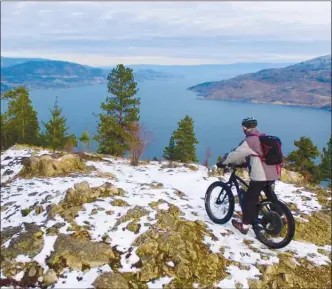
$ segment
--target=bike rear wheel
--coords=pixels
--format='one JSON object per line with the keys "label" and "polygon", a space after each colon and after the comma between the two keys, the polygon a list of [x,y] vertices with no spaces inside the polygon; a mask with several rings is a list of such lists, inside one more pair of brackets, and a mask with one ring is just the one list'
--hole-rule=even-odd
{"label": "bike rear wheel", "polygon": [[[295,234],[295,221],[293,216],[290,210],[284,203],[280,202],[262,201],[258,206],[256,218],[253,227],[255,233],[258,240],[269,248],[278,249],[282,248],[288,245],[292,240]],[[272,236],[273,240],[268,239],[268,236]],[[262,212],[262,217],[260,217],[260,212]],[[281,217],[284,216],[284,219]],[[281,235],[278,237],[276,236]]]}
{"label": "bike rear wheel", "polygon": [[[235,205],[234,196],[230,188],[224,182],[218,181],[211,184],[207,190],[205,196],[205,208],[208,215],[211,220],[215,223],[220,224],[224,224],[228,222],[231,218],[233,216],[234,210]],[[218,216],[213,212],[213,208],[217,208],[215,207],[220,207],[224,213],[222,216]],[[213,193],[216,193],[216,196],[214,197]]]}

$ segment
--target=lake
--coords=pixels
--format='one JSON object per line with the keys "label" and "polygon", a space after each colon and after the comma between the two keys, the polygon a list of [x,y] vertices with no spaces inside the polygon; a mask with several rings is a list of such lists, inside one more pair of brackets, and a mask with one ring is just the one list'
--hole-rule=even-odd
{"label": "lake", "polygon": [[[206,80],[188,79],[184,78],[176,79],[163,79],[140,82],[138,95],[141,99],[141,120],[147,127],[153,131],[156,141],[147,148],[143,158],[150,159],[155,156],[161,158],[164,148],[168,143],[172,132],[177,128],[177,124],[180,119],[184,118],[186,114],[190,115],[194,121],[196,137],[198,138],[197,153],[199,160],[203,161],[206,149],[211,147],[213,164],[217,156],[229,151],[237,145],[244,137],[241,126],[241,119],[247,116],[253,116],[258,119],[260,131],[280,137],[283,143],[284,154],[288,154],[294,147],[294,141],[303,136],[310,137],[320,150],[327,144],[331,131],[331,112],[318,109],[262,104],[256,104],[241,102],[205,100],[198,99],[194,93],[185,90],[190,86]],[[31,98],[38,115],[40,121],[47,121],[51,115],[49,109],[53,106],[56,96],[58,96],[60,104],[67,119],[67,123],[70,131],[79,136],[86,128],[91,135],[95,134],[98,118],[92,114],[100,112],[100,103],[105,100],[107,93],[107,88],[105,84],[74,88],[49,90],[34,90],[30,91]],[[92,150],[96,150],[96,143],[92,142]]]}

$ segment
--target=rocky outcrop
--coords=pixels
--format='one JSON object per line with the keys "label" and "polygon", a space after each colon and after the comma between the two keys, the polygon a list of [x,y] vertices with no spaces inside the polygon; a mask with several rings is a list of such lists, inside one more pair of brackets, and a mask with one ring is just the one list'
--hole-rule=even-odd
{"label": "rocky outcrop", "polygon": [[[70,222],[75,218],[78,213],[82,208],[83,204],[91,202],[96,201],[97,198],[102,198],[118,196],[124,196],[124,190],[118,190],[112,183],[108,182],[99,187],[94,188],[90,188],[89,183],[85,181],[75,184],[74,187],[67,190],[65,197],[63,201],[56,205],[50,205],[47,209],[49,219],[53,219],[58,213],[66,220]],[[113,200],[115,201],[119,201],[126,202],[121,200]]]}
{"label": "rocky outcrop", "polygon": [[313,214],[313,215],[309,217],[309,222],[296,222],[295,240],[303,241],[323,246],[324,245],[331,245],[331,232],[332,234],[331,227],[332,227],[331,222],[331,214],[324,213],[319,211]]}
{"label": "rocky outcrop", "polygon": [[132,220],[138,221],[141,217],[148,215],[149,213],[147,210],[142,207],[138,206],[136,206],[133,208],[128,210],[126,214],[117,220],[115,227],[116,227],[122,223]]}
{"label": "rocky outcrop", "polygon": [[8,258],[13,259],[20,255],[26,255],[32,258],[36,256],[42,249],[44,245],[43,233],[38,226],[31,224],[24,223],[25,232],[20,233],[18,236],[13,238],[10,242],[8,248],[1,249],[1,254],[3,258]]}
{"label": "rocky outcrop", "polygon": [[52,268],[57,272],[61,272],[64,267],[68,267],[74,270],[79,270],[81,271],[85,268],[92,268],[104,265],[110,263],[112,259],[115,259],[115,255],[111,247],[106,244],[102,243],[92,242],[80,239],[75,238],[64,234],[59,234],[57,239],[54,245],[54,250],[51,255],[48,261],[48,265]]}
{"label": "rocky outcrop", "polygon": [[56,159],[49,155],[43,155],[39,157],[33,156],[26,159],[23,163],[23,168],[19,174],[19,176],[24,178],[43,177],[49,177],[62,176],[67,175],[71,173],[88,171],[88,169],[81,158],[75,154],[68,154],[64,155],[58,159]]}
{"label": "rocky outcrop", "polygon": [[306,259],[296,258],[298,265],[296,265],[292,259],[292,253],[283,253],[278,256],[280,260],[278,264],[265,266],[259,265],[257,266],[262,274],[259,280],[248,280],[249,288],[267,289],[272,288],[331,288],[331,267],[327,265],[318,267],[313,264]]}
{"label": "rocky outcrop", "polygon": [[[193,222],[180,219],[181,212],[178,208],[171,211],[159,211],[157,214],[157,223],[151,227],[148,231],[139,237],[135,242],[138,247],[137,254],[140,258],[141,265],[137,277],[140,282],[147,282],[165,276],[174,277],[173,281],[164,288],[192,288],[194,282],[199,283],[199,287],[209,286],[213,286],[214,282],[222,279],[226,276],[225,269],[228,262],[219,254],[211,253],[207,245],[203,245],[203,237],[211,235],[206,230],[205,224],[199,221]],[[167,265],[171,260],[175,264],[174,267]]]}
{"label": "rocky outcrop", "polygon": [[304,177],[300,174],[296,172],[287,170],[283,168],[282,170],[281,177],[280,181],[287,183],[299,184],[303,184],[304,180]]}
{"label": "rocky outcrop", "polygon": [[93,284],[96,289],[113,288],[129,289],[128,281],[120,274],[118,273],[107,273],[109,272],[101,274],[96,280],[95,280]]}
{"label": "rocky outcrop", "polygon": [[49,269],[45,274],[43,277],[43,283],[46,285],[50,285],[54,283],[58,280],[58,278],[55,271],[53,269]]}

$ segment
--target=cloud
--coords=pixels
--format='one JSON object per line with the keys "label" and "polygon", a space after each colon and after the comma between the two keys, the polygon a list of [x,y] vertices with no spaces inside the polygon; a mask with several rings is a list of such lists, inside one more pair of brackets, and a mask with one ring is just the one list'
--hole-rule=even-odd
{"label": "cloud", "polygon": [[270,59],[278,61],[289,60],[304,60],[307,56],[314,57],[331,51],[331,3],[327,2],[184,2],[58,2],[3,2],[1,12],[1,45],[2,55],[15,54],[22,56],[42,54],[46,55],[73,57],[78,54],[83,55],[97,63],[105,61],[109,64],[119,58],[129,61],[149,63],[169,60],[186,62],[190,59],[204,63],[229,61],[234,62],[246,58],[251,61],[260,61]]}

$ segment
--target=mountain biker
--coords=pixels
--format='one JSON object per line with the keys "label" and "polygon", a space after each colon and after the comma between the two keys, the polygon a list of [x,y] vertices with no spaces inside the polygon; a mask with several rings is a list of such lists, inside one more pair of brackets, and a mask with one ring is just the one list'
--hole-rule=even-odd
{"label": "mountain biker", "polygon": [[243,211],[242,222],[233,219],[232,222],[233,226],[243,234],[247,234],[249,228],[249,224],[252,224],[256,211],[256,207],[259,197],[261,191],[263,191],[268,199],[273,202],[278,200],[272,186],[276,180],[280,179],[281,175],[280,168],[278,165],[266,165],[258,156],[263,154],[258,135],[260,134],[257,128],[257,120],[251,116],[242,120],[242,125],[243,131],[246,136],[244,140],[233,150],[222,158],[216,165],[219,168],[229,164],[237,165],[241,165],[244,163],[248,163],[250,180],[249,187],[243,198]]}

